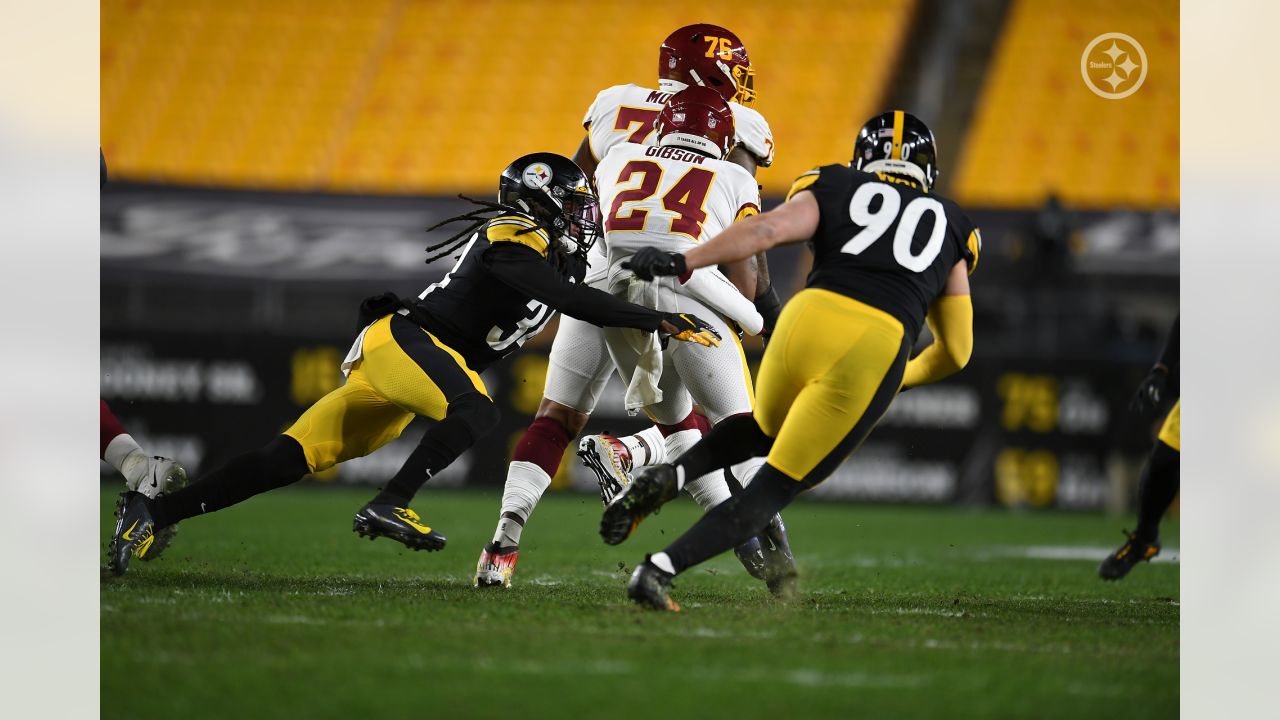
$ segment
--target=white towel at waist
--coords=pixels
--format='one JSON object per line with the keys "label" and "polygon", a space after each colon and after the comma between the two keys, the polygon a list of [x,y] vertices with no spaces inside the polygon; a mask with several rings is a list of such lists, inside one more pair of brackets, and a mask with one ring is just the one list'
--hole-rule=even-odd
{"label": "white towel at waist", "polygon": [[[372,323],[359,330],[360,331],[340,366],[343,376],[348,377],[351,370],[362,356],[363,348],[363,341],[367,332],[372,325]],[[396,313],[404,316],[408,316],[408,310],[402,308]]]}
{"label": "white towel at waist", "polygon": [[[622,330],[622,336],[639,357],[626,389],[624,402],[627,413],[634,416],[645,407],[662,401],[664,395],[658,385],[663,369],[663,356],[661,344],[656,333],[643,330],[629,328]],[[669,290],[664,291],[663,282],[645,282],[627,273],[610,279],[610,292],[631,302],[646,307],[667,311],[674,311],[673,299],[665,296],[670,294]]]}

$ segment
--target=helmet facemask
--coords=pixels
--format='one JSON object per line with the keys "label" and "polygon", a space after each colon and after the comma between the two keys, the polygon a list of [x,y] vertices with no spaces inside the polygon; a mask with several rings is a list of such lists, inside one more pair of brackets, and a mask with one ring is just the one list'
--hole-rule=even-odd
{"label": "helmet facemask", "polygon": [[597,197],[592,192],[579,190],[571,193],[563,199],[561,214],[555,224],[560,235],[560,243],[567,254],[585,256],[600,236],[601,232],[601,214]]}

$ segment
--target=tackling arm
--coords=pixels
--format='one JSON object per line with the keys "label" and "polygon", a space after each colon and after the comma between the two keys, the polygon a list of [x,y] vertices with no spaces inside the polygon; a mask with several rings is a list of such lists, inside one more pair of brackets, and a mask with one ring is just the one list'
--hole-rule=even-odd
{"label": "tackling arm", "polygon": [[706,322],[690,314],[665,313],[628,302],[603,291],[581,284],[568,282],[547,263],[535,250],[515,243],[501,243],[486,250],[483,258],[486,268],[500,281],[538,301],[567,315],[603,327],[622,327],[661,332],[683,341],[690,341],[705,345],[718,345],[720,337]]}
{"label": "tackling arm", "polygon": [[973,347],[973,313],[968,281],[967,266],[963,260],[954,265],[950,272],[944,292],[929,308],[926,321],[935,338],[934,342],[906,365],[903,378],[903,389],[935,382],[953,374],[966,366],[971,356]]}
{"label": "tackling arm", "polygon": [[819,207],[816,199],[810,191],[803,191],[796,194],[791,200],[768,212],[752,216],[732,225],[710,241],[691,250],[684,258],[687,270],[749,258],[778,245],[802,242],[812,237],[817,228],[819,220]]}

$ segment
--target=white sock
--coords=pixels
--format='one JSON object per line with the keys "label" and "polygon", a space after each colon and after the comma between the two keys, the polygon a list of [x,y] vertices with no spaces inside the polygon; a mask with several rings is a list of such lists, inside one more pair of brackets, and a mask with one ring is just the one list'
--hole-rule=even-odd
{"label": "white sock", "polygon": [[702,437],[701,431],[697,429],[689,429],[673,433],[664,439],[665,456],[673,462],[679,459],[679,457],[696,444]]}
{"label": "white sock", "polygon": [[749,486],[760,469],[765,463],[767,458],[762,456],[749,459],[740,463],[731,466],[730,469],[734,477],[738,479],[743,488]]}
{"label": "white sock", "polygon": [[512,461],[509,466],[501,507],[501,515],[492,541],[503,547],[518,546],[523,528],[542,495],[551,483],[551,477],[538,465],[525,461]]}
{"label": "white sock", "polygon": [[693,500],[706,512],[732,496],[721,470],[716,470],[694,480],[684,483],[683,489],[688,492]]}
{"label": "white sock", "polygon": [[668,456],[665,447],[665,440],[657,426],[651,426],[635,434],[620,438],[631,454],[633,469],[664,462]]}
{"label": "white sock", "polygon": [[131,489],[136,489],[141,479],[146,475],[148,467],[148,456],[128,433],[117,436],[110,441],[103,456],[104,460],[113,466],[125,477],[127,486]]}
{"label": "white sock", "polygon": [[650,554],[649,563],[661,570],[670,574],[674,575],[675,573],[673,564],[668,555],[664,552]]}

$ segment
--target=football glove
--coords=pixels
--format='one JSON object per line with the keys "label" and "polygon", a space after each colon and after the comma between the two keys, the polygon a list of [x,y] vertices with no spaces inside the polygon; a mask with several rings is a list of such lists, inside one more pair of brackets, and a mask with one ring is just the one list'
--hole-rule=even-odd
{"label": "football glove", "polygon": [[1146,416],[1153,415],[1160,405],[1163,398],[1168,380],[1168,371],[1163,365],[1155,365],[1141,383],[1130,404],[1131,410],[1139,415]]}
{"label": "football glove", "polygon": [[782,309],[782,303],[775,289],[771,286],[754,300],[754,306],[763,318],[763,327],[760,334],[762,343],[766,346],[775,328]]}
{"label": "football glove", "polygon": [[621,268],[631,270],[636,276],[644,280],[651,281],[657,276],[677,276],[684,275],[688,269],[683,254],[662,251],[651,247],[646,247],[641,249],[622,264]]}
{"label": "football glove", "polygon": [[664,313],[662,331],[670,337],[682,342],[692,342],[709,347],[719,347],[721,337],[717,331],[705,321],[692,314],[684,313]]}

